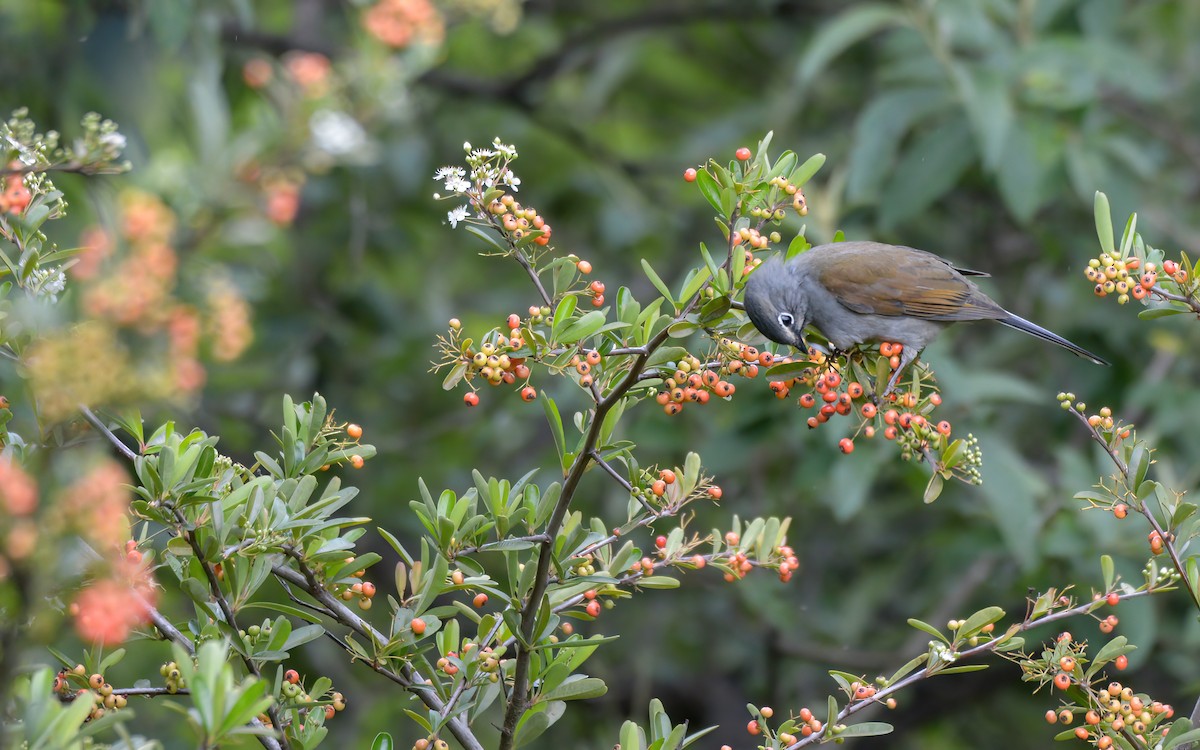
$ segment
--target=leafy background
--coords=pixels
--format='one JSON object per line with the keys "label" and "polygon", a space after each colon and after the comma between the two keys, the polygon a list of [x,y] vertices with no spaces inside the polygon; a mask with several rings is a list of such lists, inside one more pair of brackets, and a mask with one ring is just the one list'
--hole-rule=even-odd
{"label": "leafy background", "polygon": [[[828,667],[870,674],[891,671],[925,646],[904,618],[941,622],[992,602],[1021,614],[1027,587],[1099,583],[1098,553],[1112,552],[1125,575],[1135,578],[1145,558],[1144,528],[1078,509],[1071,497],[1108,469],[1053,399],[1060,389],[1115,408],[1159,444],[1158,476],[1181,489],[1200,479],[1196,328],[1177,318],[1140,324],[1132,311],[1094,301],[1081,269],[1095,252],[1090,196],[1104,189],[1118,217],[1139,209],[1143,234],[1163,249],[1196,248],[1200,183],[1200,6],[1186,0],[916,0],[894,3],[769,1],[564,3],[547,0],[462,0],[434,3],[445,23],[444,40],[389,49],[363,29],[367,3],[329,0],[190,0],[186,2],[0,0],[0,111],[27,105],[39,124],[65,129],[90,109],[117,120],[130,139],[131,174],[100,181],[61,177],[74,213],[53,239],[70,246],[89,223],[112,224],[120,191],[133,186],[160,196],[178,215],[176,244],[186,269],[224,263],[254,307],[255,344],[238,362],[213,368],[200,399],[159,412],[222,435],[222,450],[242,458],[266,442],[280,393],[322,392],[343,418],[362,423],[382,456],[352,478],[365,490],[355,509],[405,538],[417,532],[407,506],[420,475],[433,487],[468,488],[471,469],[514,477],[553,460],[541,410],[490,389],[474,411],[427,373],[433,339],[451,315],[484,329],[536,301],[519,268],[476,256],[482,245],[444,223],[430,177],[437,166],[461,160],[463,141],[483,143],[497,135],[520,149],[521,196],[554,223],[556,244],[594,262],[597,279],[650,294],[637,259],[682,273],[697,261],[696,243],[717,237],[704,200],[678,178],[683,168],[773,133],[776,146],[830,157],[808,194],[807,236],[819,243],[835,233],[913,245],[994,274],[986,288],[1010,308],[1115,361],[1105,370],[996,326],[960,326],[929,348],[956,430],[978,435],[985,454],[983,487],[952,487],[931,507],[920,504],[924,473],[864,444],[850,459],[837,454],[835,429],[810,434],[797,412],[763,388],[742,388],[736,400],[668,419],[651,407],[628,427],[646,463],[675,461],[698,449],[725,489],[725,501],[696,524],[714,525],[727,515],[789,514],[802,569],[790,585],[755,575],[733,586],[698,572],[682,588],[625,602],[589,627],[623,637],[593,657],[591,670],[610,684],[610,694],[568,714],[538,745],[610,748],[619,722],[659,695],[674,718],[723,726],[712,742],[746,746],[744,703],[796,709],[829,693]],[[986,672],[934,680],[901,698],[894,735],[861,746],[912,748],[1050,746],[1042,714],[1054,701],[1020,683],[1016,669],[1001,662]],[[1121,605],[1121,631],[1137,644],[1129,682],[1189,708],[1200,688],[1192,666],[1200,631],[1179,600],[1156,597]],[[351,704],[330,726],[338,746],[358,746],[384,728],[406,742],[417,737],[393,698],[331,649],[314,648],[306,669],[332,676]],[[310,98],[277,80],[262,90],[246,85],[242,65],[300,50],[329,56],[337,84]],[[244,178],[256,166],[304,178],[299,213],[287,227],[263,219],[264,194]],[[319,110],[341,113],[357,124],[345,141],[322,145],[311,123]],[[602,478],[587,480],[589,511],[619,513],[625,503]],[[144,732],[169,738],[173,715],[151,704],[137,709]],[[129,681],[158,667],[125,660]],[[563,390],[559,406],[583,405],[581,396]],[[1079,622],[1076,634],[1095,639],[1095,624]]]}

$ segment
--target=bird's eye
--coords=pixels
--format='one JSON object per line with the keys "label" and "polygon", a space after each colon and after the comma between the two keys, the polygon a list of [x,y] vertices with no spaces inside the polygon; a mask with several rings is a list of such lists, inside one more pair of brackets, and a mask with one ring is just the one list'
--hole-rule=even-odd
{"label": "bird's eye", "polygon": [[794,322],[794,317],[789,312],[779,312],[778,319],[779,323],[785,328],[790,328]]}

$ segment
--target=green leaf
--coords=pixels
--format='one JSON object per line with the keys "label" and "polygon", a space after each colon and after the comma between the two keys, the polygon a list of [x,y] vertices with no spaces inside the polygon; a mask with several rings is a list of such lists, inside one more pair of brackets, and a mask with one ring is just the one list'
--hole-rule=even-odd
{"label": "green leaf", "polygon": [[596,310],[587,313],[572,323],[555,338],[558,342],[566,344],[574,343],[594,334],[604,325],[606,318],[603,312]]}
{"label": "green leaf", "polygon": [[652,283],[663,297],[675,307],[676,304],[668,287],[657,274],[646,259],[641,259],[641,264],[647,276]]}
{"label": "green leaf", "polygon": [[797,88],[803,91],[833,59],[858,42],[890,26],[909,25],[908,14],[902,8],[881,4],[865,4],[855,6],[841,14],[818,30],[799,62],[796,74]]}
{"label": "green leaf", "polygon": [[923,631],[935,637],[949,645],[950,641],[933,626],[915,618],[911,618],[906,621],[910,626]]}
{"label": "green leaf", "polygon": [[444,379],[442,385],[443,389],[448,391],[453,389],[462,379],[468,368],[467,362],[459,362],[452,368]]}
{"label": "green leaf", "polygon": [[[847,170],[846,195],[848,203],[874,202],[885,178],[894,165],[901,142],[915,124],[950,106],[950,99],[946,87],[912,87],[889,91],[874,97],[858,115]],[[789,249],[788,256],[794,255]]]}
{"label": "green leaf", "polygon": [[1113,590],[1114,580],[1114,565],[1112,557],[1104,553],[1100,559],[1104,584],[1104,591],[1108,592]]}
{"label": "green leaf", "polygon": [[923,502],[927,504],[934,502],[940,495],[944,487],[944,481],[940,473],[934,473],[927,484],[923,496]]}
{"label": "green leaf", "polygon": [[816,153],[810,157],[791,174],[788,181],[798,186],[802,186],[816,174],[824,164],[826,160],[826,156],[822,153]]}
{"label": "green leaf", "polygon": [[1114,233],[1111,216],[1111,211],[1107,197],[1103,192],[1096,190],[1094,204],[1094,215],[1096,229],[1102,251],[1111,255],[1115,253]]}
{"label": "green leaf", "polygon": [[886,228],[914,218],[953,188],[975,159],[975,152],[968,123],[961,116],[957,116],[922,130],[904,154],[883,192],[888,198],[880,207],[880,222]]}
{"label": "green leaf", "polygon": [[724,211],[722,203],[722,189],[717,183],[710,173],[705,169],[698,169],[696,184],[704,197],[720,215],[724,216]]}
{"label": "green leaf", "polygon": [[669,576],[650,576],[639,579],[635,582],[638,587],[650,589],[673,589],[680,587],[680,580]]}
{"label": "green leaf", "polygon": [[978,633],[984,626],[999,621],[1005,614],[1004,610],[997,606],[992,606],[980,610],[969,616],[956,632],[957,638],[968,638]]}
{"label": "green leaf", "polygon": [[1165,306],[1142,310],[1138,314],[1139,319],[1146,320],[1151,320],[1181,314],[1190,313],[1190,310],[1180,307],[1169,307]]}
{"label": "green leaf", "polygon": [[894,727],[888,723],[882,722],[864,722],[847,726],[845,729],[838,732],[838,737],[856,737],[875,736],[888,734],[894,731]]}
{"label": "green leaf", "polygon": [[942,675],[967,673],[981,671],[987,669],[989,665],[985,664],[975,664],[971,665],[952,666],[936,670],[938,675]]}
{"label": "green leaf", "polygon": [[541,400],[555,443],[560,459],[560,463],[566,463],[563,459],[566,451],[564,430],[560,414],[556,404],[549,395],[543,394]]}
{"label": "green leaf", "polygon": [[556,688],[541,696],[541,700],[560,700],[564,701],[588,699],[598,697],[607,693],[607,687],[602,679],[580,675],[572,675]]}
{"label": "green leaf", "polygon": [[371,750],[395,750],[394,742],[390,734],[382,731],[381,733],[377,734],[372,743]]}

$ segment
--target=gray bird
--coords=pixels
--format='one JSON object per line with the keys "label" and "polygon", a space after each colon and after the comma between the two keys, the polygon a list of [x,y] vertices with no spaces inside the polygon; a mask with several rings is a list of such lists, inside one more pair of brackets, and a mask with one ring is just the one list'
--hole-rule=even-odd
{"label": "gray bird", "polygon": [[1103,366],[1109,363],[1077,345],[1002,308],[966,277],[988,275],[981,272],[957,268],[939,256],[913,248],[868,241],[851,241],[816,246],[784,263],[778,256],[763,263],[750,276],[745,287],[744,307],[755,327],[770,340],[808,350],[803,331],[810,324],[840,351],[862,343],[886,341],[903,344],[900,366],[894,372],[884,393],[890,393],[904,368],[947,326],[957,321],[992,320],[1049,341]]}

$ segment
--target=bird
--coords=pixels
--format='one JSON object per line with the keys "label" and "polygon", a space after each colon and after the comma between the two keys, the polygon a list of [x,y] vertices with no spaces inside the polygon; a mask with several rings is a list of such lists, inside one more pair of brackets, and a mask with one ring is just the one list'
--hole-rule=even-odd
{"label": "bird", "polygon": [[866,342],[889,342],[903,344],[899,366],[894,371],[883,394],[890,394],[904,369],[946,326],[959,321],[991,320],[1055,344],[1097,364],[1109,366],[1109,362],[1062,337],[1001,307],[968,278],[989,276],[983,272],[960,268],[938,255],[914,248],[870,241],[846,241],[815,246],[785,262],[779,255],[766,260],[749,275],[744,291],[743,307],[757,330],[769,340],[808,351],[804,330],[811,325],[841,352]]}

